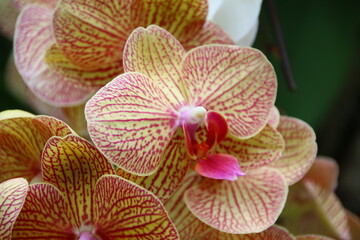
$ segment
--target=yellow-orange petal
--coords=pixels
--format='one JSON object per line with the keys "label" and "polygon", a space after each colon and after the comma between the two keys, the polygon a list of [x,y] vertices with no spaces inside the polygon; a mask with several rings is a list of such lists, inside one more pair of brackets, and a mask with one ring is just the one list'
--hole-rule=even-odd
{"label": "yellow-orange petal", "polygon": [[44,183],[40,183],[36,184],[29,185],[29,191],[22,209],[15,223],[13,230],[12,239],[64,239],[74,240],[78,239],[75,232],[74,224],[74,220],[69,213],[69,206],[64,196],[57,188],[50,184]]}
{"label": "yellow-orange petal", "polygon": [[91,137],[96,146],[116,165],[131,173],[139,175],[150,175],[154,173],[160,165],[164,151],[176,129],[176,120],[177,116],[171,107],[165,93],[149,78],[138,73],[126,73],[119,76],[97,92],[87,103],[85,109],[86,118],[88,123],[88,130]]}
{"label": "yellow-orange petal", "polygon": [[[57,134],[60,136],[64,136],[71,133],[71,129],[64,123],[54,118],[45,116],[32,117],[30,114],[30,117],[17,117],[4,119],[0,121],[0,182],[10,178],[23,177],[29,181],[40,173],[41,169],[40,164],[41,153],[46,142],[49,138]],[[4,114],[10,116],[18,115],[19,112],[15,111],[7,112]],[[25,116],[24,114],[20,114],[21,116]]]}
{"label": "yellow-orange petal", "polygon": [[22,208],[26,198],[28,190],[28,182],[23,178],[14,178],[1,183],[0,186],[0,239],[6,240],[10,240],[13,226]]}
{"label": "yellow-orange petal", "polygon": [[235,45],[235,42],[223,31],[221,27],[220,27],[214,23],[209,21],[207,21],[203,26],[198,34],[188,42],[184,43],[182,43],[185,49],[189,50],[198,46],[200,46],[208,44],[220,44]]}
{"label": "yellow-orange petal", "polygon": [[315,160],[314,163],[304,177],[304,179],[311,181],[321,186],[330,190],[334,191],[337,185],[339,170],[339,168],[337,162],[333,159],[329,157],[322,156],[318,156]]}
{"label": "yellow-orange petal", "polygon": [[16,109],[14,110],[7,110],[0,112],[0,121],[5,119],[21,117],[35,117],[35,115],[29,112],[28,112],[21,110]]}
{"label": "yellow-orange petal", "polygon": [[124,72],[138,72],[151,78],[154,83],[166,94],[166,97],[173,107],[176,109],[183,105],[187,94],[183,92],[184,88],[181,83],[181,62],[185,54],[185,51],[181,44],[167,31],[155,25],[151,25],[145,29],[143,28],[136,28],[129,37],[124,50]]}
{"label": "yellow-orange petal", "polygon": [[50,183],[57,187],[63,194],[70,207],[70,215],[74,220],[77,227],[83,225],[88,225],[92,223],[94,219],[94,200],[95,184],[100,177],[105,174],[113,174],[114,171],[109,161],[94,146],[84,139],[74,135],[68,135],[65,137],[53,137],[49,139],[44,148],[42,158],[42,167],[43,181]]}
{"label": "yellow-orange petal", "polygon": [[269,228],[259,233],[245,234],[231,234],[219,231],[214,229],[208,232],[200,238],[198,239],[201,240],[295,240],[295,239],[286,229],[276,225],[274,225]]}
{"label": "yellow-orange petal", "polygon": [[155,24],[167,30],[181,42],[186,42],[193,38],[201,29],[205,22],[208,9],[208,5],[206,0],[180,0],[182,1],[174,0],[131,0],[131,22],[133,22],[135,26],[140,26],[147,27],[148,25]]}
{"label": "yellow-orange petal", "polygon": [[275,169],[263,167],[248,172],[245,176],[239,177],[237,181],[216,180],[208,179],[203,180],[202,182],[186,191],[185,196],[185,201],[190,211],[202,221],[214,228],[224,232],[235,234],[243,234],[263,231],[275,223],[282,210],[286,200],[288,189],[285,179],[280,172]]}
{"label": "yellow-orange petal", "polygon": [[209,231],[211,227],[198,219],[194,214],[192,214],[186,205],[184,199],[184,195],[187,190],[192,187],[200,183],[204,178],[199,175],[193,171],[190,170],[184,179],[180,187],[169,200],[165,205],[166,210],[168,211],[171,218],[172,218],[182,240],[188,240],[196,238],[204,234],[204,232]]}
{"label": "yellow-orange petal", "polygon": [[285,150],[281,158],[276,161],[271,163],[271,167],[277,168],[285,177],[289,185],[293,184],[301,179],[311,167],[315,159],[317,153],[317,149],[316,138],[314,131],[308,124],[299,119],[288,117],[282,116],[280,119],[280,123],[278,127],[278,130],[282,135],[285,141]]}
{"label": "yellow-orange petal", "polygon": [[181,129],[179,128],[172,138],[169,143],[165,149],[163,157],[161,164],[159,168],[154,174],[147,176],[140,176],[133,174],[128,173],[120,168],[117,170],[116,174],[137,184],[143,187],[153,193],[157,197],[164,203],[176,192],[182,183],[182,181],[188,169],[190,159],[187,155],[184,146],[184,137]]}
{"label": "yellow-orange petal", "polygon": [[281,134],[269,126],[265,126],[263,130],[252,138],[243,140],[231,135],[229,135],[216,147],[214,151],[221,153],[225,153],[230,154],[234,156],[238,159],[241,170],[245,172],[268,164],[279,159],[285,147],[285,144]]}
{"label": "yellow-orange petal", "polygon": [[260,51],[250,48],[226,45],[206,45],[190,50],[185,56],[183,63],[183,83],[186,89],[188,96],[190,105],[198,106],[202,106],[208,110],[213,110],[223,115],[228,122],[230,133],[240,138],[249,138],[260,132],[267,122],[270,111],[275,101],[277,86],[276,76],[272,65]]}
{"label": "yellow-orange petal", "polygon": [[179,239],[177,231],[160,200],[155,197],[152,193],[137,185],[118,176],[112,175],[103,175],[98,181],[96,185],[95,196],[95,205],[96,213],[95,224],[96,234],[103,239],[162,239],[166,240],[175,239]]}
{"label": "yellow-orange petal", "polygon": [[119,1],[105,0],[96,4],[92,1],[86,0],[62,0],[58,5],[54,14],[53,21],[53,25],[54,35],[59,48],[70,62],[81,69],[88,70],[94,70],[102,68],[104,66],[108,66],[115,62],[121,63],[123,47],[128,36],[133,28],[130,19],[130,0],[125,0]]}

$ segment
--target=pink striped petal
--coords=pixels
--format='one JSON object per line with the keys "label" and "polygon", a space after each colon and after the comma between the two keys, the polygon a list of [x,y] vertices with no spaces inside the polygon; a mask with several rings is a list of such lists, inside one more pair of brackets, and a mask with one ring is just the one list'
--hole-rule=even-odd
{"label": "pink striped petal", "polygon": [[87,102],[85,110],[89,133],[94,143],[112,162],[130,173],[141,175],[149,175],[155,172],[158,168],[165,150],[176,128],[175,121],[177,116],[175,114],[166,98],[166,94],[149,78],[138,73],[126,73],[119,76],[100,90],[94,97]]}
{"label": "pink striped petal", "polygon": [[12,239],[67,239],[72,240],[78,239],[75,232],[74,225],[74,219],[68,214],[69,210],[65,197],[57,188],[50,184],[42,183],[30,185],[28,194],[24,205],[15,223],[13,230]]}
{"label": "pink striped petal", "polygon": [[317,235],[301,235],[303,236],[298,236],[294,239],[297,240],[334,240],[334,239],[329,237]]}
{"label": "pink striped petal", "polygon": [[160,200],[155,197],[152,193],[118,176],[112,175],[105,175],[98,180],[96,185],[95,196],[95,203],[96,213],[95,224],[96,234],[103,239],[162,239],[166,240],[175,239],[179,239],[177,231]]}
{"label": "pink striped petal", "polygon": [[321,156],[316,158],[313,165],[312,166],[304,177],[304,179],[314,182],[316,184],[333,191],[336,189],[337,185],[338,176],[339,172],[339,168],[337,163],[334,159],[327,157],[325,157]]}
{"label": "pink striped petal", "polygon": [[276,106],[273,106],[271,109],[269,117],[268,124],[275,129],[277,128],[280,122],[280,113],[278,109],[277,110]]}
{"label": "pink striped petal", "polygon": [[219,45],[214,45],[210,46],[202,46],[189,51],[186,55],[183,61],[183,77],[184,85],[188,94],[190,104],[197,106],[202,106],[209,110],[218,112],[224,116],[228,122],[230,133],[240,138],[248,138],[253,136],[260,132],[267,122],[269,114],[275,100],[277,84],[275,73],[272,66],[266,58],[260,51],[249,48],[242,48],[237,46]]}
{"label": "pink striped petal", "polygon": [[152,25],[147,28],[136,28],[129,37],[124,50],[124,72],[138,72],[150,77],[155,84],[166,94],[165,96],[174,108],[178,108],[183,106],[185,101],[185,93],[183,93],[183,87],[180,82],[181,68],[181,62],[185,53],[185,51],[180,43],[169,33],[165,30],[155,25]]}
{"label": "pink striped petal", "polygon": [[275,162],[271,163],[271,166],[277,168],[285,177],[289,185],[293,184],[301,179],[311,167],[315,159],[317,152],[316,136],[312,128],[306,123],[298,119],[289,117],[282,116],[278,128],[278,130],[282,135],[285,141],[285,150],[281,158]]}
{"label": "pink striped petal", "polygon": [[10,240],[13,226],[23,206],[28,190],[28,183],[25,179],[21,178],[15,178],[17,179],[12,179],[1,183],[0,186],[0,238],[4,240]]}
{"label": "pink striped petal", "polygon": [[43,180],[56,186],[65,196],[66,201],[69,203],[71,216],[75,219],[75,224],[78,228],[79,226],[92,224],[94,219],[94,196],[96,182],[102,175],[115,173],[112,167],[108,161],[95,147],[85,140],[75,135],[69,135],[63,138],[57,137],[50,138],[44,148],[42,158]]}
{"label": "pink striped petal", "polygon": [[269,168],[261,168],[249,172],[244,176],[235,181],[230,181],[206,179],[196,186],[189,189],[185,194],[185,201],[190,211],[202,221],[218,230],[234,234],[243,234],[263,231],[272,225],[276,221],[284,206],[288,190],[285,180],[280,172],[275,169]]}
{"label": "pink striped petal", "polygon": [[198,46],[200,46],[208,44],[220,44],[235,45],[235,42],[223,31],[221,27],[212,22],[207,21],[203,26],[200,32],[193,38],[188,42],[182,44],[186,50],[189,50]]}
{"label": "pink striped petal", "polygon": [[180,0],[182,1],[174,0],[131,0],[131,22],[133,22],[135,26],[141,26],[145,27],[152,24],[157,25],[167,30],[181,42],[186,42],[192,39],[201,29],[205,21],[208,9],[207,0]]}
{"label": "pink striped petal", "polygon": [[30,181],[41,172],[40,159],[43,148],[47,140],[54,135],[64,136],[72,132],[70,128],[64,123],[51,117],[42,116],[34,117],[26,117],[26,113],[21,115],[25,117],[14,117],[15,116],[19,116],[19,111],[8,111],[2,114],[5,115],[12,116],[15,118],[6,118],[0,121],[0,182],[12,178],[19,177],[23,177]]}
{"label": "pink striped petal", "polygon": [[194,215],[190,211],[186,205],[184,199],[184,195],[187,190],[192,187],[200,183],[204,178],[200,176],[193,171],[189,171],[185,178],[180,187],[165,205],[166,209],[169,213],[171,218],[172,218],[177,229],[179,233],[181,239],[185,240],[192,239],[196,238],[200,236],[211,229],[211,227],[201,221]]}
{"label": "pink striped petal", "polygon": [[31,5],[22,11],[19,16],[16,30],[14,38],[14,46],[15,62],[20,73],[27,85],[35,95],[44,101],[52,104],[56,106],[61,106],[78,104],[85,101],[92,93],[95,89],[83,85],[70,82],[65,79],[60,75],[52,70],[45,62],[45,54],[47,50],[54,42],[51,26],[52,12],[52,8],[41,5]]}
{"label": "pink striped petal", "polygon": [[241,171],[239,165],[238,160],[234,156],[227,154],[213,154],[205,156],[207,157],[198,159],[195,167],[195,171],[200,175],[208,178],[215,179],[221,179],[233,181],[237,180],[239,176],[243,176],[246,174]]}
{"label": "pink striped petal", "polygon": [[71,62],[60,48],[58,44],[52,44],[47,50],[45,54],[45,63],[54,71],[60,75],[63,81],[70,82],[74,89],[76,86],[80,86],[86,89],[88,88],[91,89],[96,90],[123,72],[123,68],[121,59],[117,59],[105,64],[101,64],[94,68],[90,68],[88,69],[80,67]]}
{"label": "pink striped petal", "polygon": [[154,174],[144,177],[132,174],[129,173],[119,168],[116,173],[120,176],[133,182],[143,187],[153,193],[163,202],[165,202],[175,193],[182,183],[181,183],[188,169],[190,159],[187,157],[185,149],[183,145],[184,139],[182,132],[182,129],[179,128],[170,141],[165,150],[163,157],[162,162],[159,168]]}
{"label": "pink striped petal", "polygon": [[99,4],[94,4],[94,2],[89,0],[64,0],[58,5],[54,14],[53,21],[54,36],[60,49],[69,60],[75,65],[85,70],[95,70],[111,63],[116,62],[121,63],[122,57],[122,53],[125,42],[133,27],[130,21],[130,0],[116,1],[106,0]]}
{"label": "pink striped petal", "polygon": [[206,233],[206,234],[199,238],[199,240],[295,240],[295,238],[285,229],[279,226],[274,225],[269,228],[259,233],[245,234],[231,234],[223,232],[218,231],[214,229]]}
{"label": "pink striped petal", "polygon": [[268,164],[279,159],[285,147],[285,144],[281,134],[269,126],[265,126],[265,127],[260,133],[249,139],[243,140],[229,134],[214,150],[215,152],[220,153],[230,154],[236,157],[238,160],[242,171],[246,172],[250,170],[255,169]]}
{"label": "pink striped petal", "polygon": [[30,4],[39,4],[46,5],[54,9],[59,0],[12,0],[17,9],[21,11],[23,8]]}

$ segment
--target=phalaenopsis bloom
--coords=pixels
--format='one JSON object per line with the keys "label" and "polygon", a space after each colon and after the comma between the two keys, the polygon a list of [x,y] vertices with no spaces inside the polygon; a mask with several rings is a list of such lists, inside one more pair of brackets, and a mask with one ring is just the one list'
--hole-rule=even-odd
{"label": "phalaenopsis bloom", "polygon": [[203,176],[195,175],[199,182],[186,190],[185,199],[188,208],[203,222],[222,231],[233,233],[246,233],[262,231],[274,223],[281,211],[286,199],[288,185],[300,179],[310,167],[316,153],[315,135],[308,125],[299,120],[285,117],[276,119],[281,122],[277,130],[268,123],[274,104],[277,86],[275,73],[271,65],[261,52],[255,49],[226,45],[211,45],[198,47],[187,52],[180,43],[168,32],[156,26],[151,26],[146,29],[138,28],[130,36],[124,49],[124,73],[102,88],[86,105],[86,114],[90,136],[96,145],[111,161],[119,167],[118,174],[132,180],[150,190],[166,202],[176,190],[190,167]]}

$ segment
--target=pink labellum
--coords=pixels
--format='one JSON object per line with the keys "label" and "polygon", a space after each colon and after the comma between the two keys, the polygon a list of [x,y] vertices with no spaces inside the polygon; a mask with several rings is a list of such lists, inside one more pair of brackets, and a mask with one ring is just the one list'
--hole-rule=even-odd
{"label": "pink labellum", "polygon": [[198,159],[197,165],[195,167],[195,171],[202,176],[214,179],[221,179],[233,181],[236,180],[239,176],[243,176],[246,174],[241,171],[238,161],[234,156],[227,154],[213,154],[207,156],[203,158]]}
{"label": "pink labellum", "polygon": [[227,135],[228,131],[228,126],[227,122],[224,117],[220,114],[216,112],[211,111],[207,113],[206,117],[207,135],[207,139],[206,143],[207,143],[210,149],[215,145],[219,144]]}

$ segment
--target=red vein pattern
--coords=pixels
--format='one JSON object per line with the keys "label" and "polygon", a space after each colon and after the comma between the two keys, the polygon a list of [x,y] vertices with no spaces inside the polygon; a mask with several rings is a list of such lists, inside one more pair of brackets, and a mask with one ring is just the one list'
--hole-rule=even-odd
{"label": "red vein pattern", "polygon": [[220,44],[235,45],[235,42],[225,33],[221,27],[212,22],[206,22],[201,29],[201,31],[193,38],[188,42],[183,43],[184,49],[189,50],[198,46],[200,46],[210,44]]}
{"label": "red vein pattern", "polygon": [[285,148],[285,144],[281,134],[269,126],[265,126],[265,128],[258,134],[251,138],[245,140],[239,139],[235,136],[229,135],[214,149],[214,152],[229,154],[233,155],[238,159],[241,170],[245,172],[263,166],[279,159],[282,153]]}
{"label": "red vein pattern", "polygon": [[129,173],[119,168],[116,173],[120,176],[133,182],[143,187],[151,192],[155,195],[164,203],[176,192],[179,187],[188,169],[190,159],[188,158],[184,145],[184,138],[182,129],[179,128],[170,141],[165,150],[162,158],[162,162],[158,170],[154,174],[144,177],[132,174]]}
{"label": "red vein pattern", "polygon": [[0,238],[3,240],[10,240],[13,226],[22,208],[28,191],[28,183],[25,179],[21,178],[15,178],[17,179],[12,179],[1,183],[0,186]]}
{"label": "red vein pattern", "polygon": [[210,231],[198,240],[295,240],[295,238],[285,229],[279,226],[274,225],[269,228],[259,233],[245,234],[237,235],[239,234],[231,234],[214,230]]}
{"label": "red vein pattern", "polygon": [[50,184],[44,183],[40,183],[38,184],[30,185],[28,194],[24,206],[15,223],[13,230],[12,239],[64,239],[75,240],[79,238],[75,235],[75,230],[72,225],[74,219],[68,214],[68,206],[66,200],[61,192],[57,188]]}
{"label": "red vein pattern", "polygon": [[88,0],[65,0],[60,2],[54,14],[53,21],[54,36],[59,47],[72,64],[85,70],[95,70],[103,66],[116,62],[121,63],[124,44],[133,27],[130,21],[130,0],[117,1],[103,0],[98,1]]}
{"label": "red vein pattern", "polygon": [[114,163],[128,172],[140,175],[149,175],[155,172],[159,166],[165,149],[169,142],[176,128],[175,125],[176,116],[174,112],[170,107],[165,95],[157,85],[149,78],[138,73],[126,73],[119,76],[105,86],[91,99],[86,104],[85,110],[89,133],[93,141],[100,150]]}
{"label": "red vein pattern", "polygon": [[263,167],[255,170],[249,171],[246,176],[241,177],[236,181],[218,181],[210,179],[205,179],[199,184],[189,189],[185,194],[185,201],[190,211],[202,221],[220,231],[236,234],[243,234],[263,231],[275,223],[282,210],[286,200],[288,189],[284,178],[280,172],[275,169]]}
{"label": "red vein pattern", "polygon": [[263,54],[259,51],[254,49],[235,46],[221,45],[212,45],[210,46],[203,46],[190,50],[186,55],[183,61],[183,79],[189,98],[190,105],[203,106],[208,110],[212,110],[220,113],[225,117],[229,124],[229,129],[231,133],[240,138],[248,138],[254,136],[264,127],[267,122],[270,111],[275,101],[277,84],[276,76],[272,66]]}
{"label": "red vein pattern", "polygon": [[206,0],[184,0],[180,1],[176,0],[131,0],[131,22],[133,22],[135,26],[141,26],[145,27],[151,24],[157,25],[172,33],[181,42],[186,42],[193,38],[201,29],[205,22],[208,9],[208,5]]}
{"label": "red vein pattern", "polygon": [[42,162],[43,180],[54,185],[64,194],[69,205],[70,214],[74,221],[74,226],[80,228],[80,226],[92,224],[94,219],[94,207],[93,209],[95,187],[96,181],[104,174],[112,174],[114,171],[111,165],[105,157],[92,145],[84,139],[74,135],[69,135],[63,138],[55,137],[49,139],[43,150]]}
{"label": "red vein pattern", "polygon": [[199,175],[192,171],[189,171],[185,178],[180,187],[169,200],[165,205],[166,210],[169,212],[171,218],[172,218],[182,240],[190,240],[201,236],[205,232],[212,228],[201,221],[194,215],[190,211],[186,205],[184,199],[184,195],[186,191],[191,187],[196,185],[200,183],[203,178]]}
{"label": "red vein pattern", "polygon": [[68,81],[52,70],[45,62],[45,54],[48,48],[52,45],[54,41],[51,28],[51,22],[53,9],[45,5],[32,5],[20,12],[14,39],[14,51],[15,61],[19,72],[27,85],[35,95],[44,101],[57,106],[71,105],[78,104],[87,99],[94,89],[90,87],[87,87],[82,84],[73,83]]}
{"label": "red vein pattern", "polygon": [[181,62],[186,52],[180,43],[170,33],[159,27],[151,24],[147,29],[139,28],[135,29],[129,37],[124,50],[124,68],[125,72],[138,72],[150,77],[155,84],[164,92],[166,97],[173,108],[177,109],[184,105],[186,94],[183,92],[184,88],[181,84]]}
{"label": "red vein pattern", "polygon": [[306,189],[315,201],[316,205],[316,209],[320,212],[321,218],[325,219],[326,224],[327,224],[333,233],[335,233],[336,237],[342,239],[347,240],[351,239],[349,226],[348,224],[346,212],[342,205],[340,201],[332,191],[327,189],[308,181],[304,181],[304,185]]}
{"label": "red vein pattern", "polygon": [[317,152],[316,136],[312,128],[306,123],[301,120],[294,118],[282,116],[280,119],[280,123],[278,127],[278,130],[282,135],[285,141],[285,151],[280,159],[270,164],[273,167],[279,170],[283,174],[287,181],[289,185],[293,184],[301,179],[311,167],[315,159]]}
{"label": "red vein pattern", "polygon": [[337,163],[334,159],[327,157],[318,156],[315,160],[314,163],[306,174],[303,179],[314,182],[314,183],[323,187],[329,190],[333,191],[336,189],[337,185],[339,170],[339,168]]}
{"label": "red vein pattern", "polygon": [[175,239],[179,239],[177,231],[160,201],[152,194],[146,190],[118,176],[112,175],[106,175],[101,177],[96,185],[95,197],[96,221],[96,234],[103,239],[145,239],[149,240],[162,239],[166,240]]}

